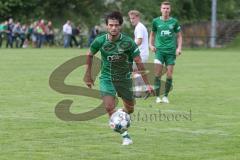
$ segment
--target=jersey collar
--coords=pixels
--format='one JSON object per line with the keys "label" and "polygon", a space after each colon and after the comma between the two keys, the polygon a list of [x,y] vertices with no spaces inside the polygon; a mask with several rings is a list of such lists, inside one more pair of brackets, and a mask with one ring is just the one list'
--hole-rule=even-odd
{"label": "jersey collar", "polygon": [[173,17],[168,16],[170,17],[166,20],[164,20],[162,16],[158,17],[161,19],[159,20],[166,21],[167,21],[171,19]]}
{"label": "jersey collar", "polygon": [[[121,40],[123,36],[121,32],[119,37],[120,38],[115,41]],[[106,37],[107,41],[110,41],[108,37],[108,34],[106,34]]]}

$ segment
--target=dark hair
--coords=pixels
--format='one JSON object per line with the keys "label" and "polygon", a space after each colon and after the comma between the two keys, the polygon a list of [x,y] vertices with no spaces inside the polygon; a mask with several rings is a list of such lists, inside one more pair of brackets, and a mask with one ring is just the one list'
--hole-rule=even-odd
{"label": "dark hair", "polygon": [[105,17],[105,21],[106,25],[108,24],[108,20],[110,19],[114,20],[118,20],[120,25],[122,25],[123,21],[123,18],[121,13],[117,11],[114,11],[112,12],[106,15],[108,16]]}

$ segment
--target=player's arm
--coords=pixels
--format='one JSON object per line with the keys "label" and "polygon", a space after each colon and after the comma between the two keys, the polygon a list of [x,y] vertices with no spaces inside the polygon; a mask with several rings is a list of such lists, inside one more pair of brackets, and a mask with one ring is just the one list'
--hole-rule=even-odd
{"label": "player's arm", "polygon": [[176,54],[177,56],[181,54],[182,52],[182,32],[181,31],[177,33],[177,45],[178,47],[177,46]]}
{"label": "player's arm", "polygon": [[101,44],[97,41],[99,40],[95,39],[90,46],[89,50],[86,56],[87,56],[86,61],[86,71],[84,77],[84,81],[86,85],[90,88],[92,87],[93,84],[94,86],[94,82],[92,78],[92,69],[93,57],[99,50],[101,46]]}
{"label": "player's arm", "polygon": [[154,44],[155,40],[155,34],[152,30],[150,33],[149,42],[149,47],[152,52],[156,52],[156,49]]}
{"label": "player's arm", "polygon": [[137,66],[138,70],[138,72],[139,70],[143,80],[147,86],[147,89],[149,93],[154,93],[153,89],[150,84],[148,80],[147,76],[145,72],[145,68],[143,64],[140,56],[136,56],[135,58],[134,56],[134,60]]}
{"label": "player's arm", "polygon": [[86,61],[86,69],[84,77],[84,81],[86,85],[90,88],[92,87],[93,84],[94,86],[94,82],[93,82],[91,74],[92,70],[93,56],[93,55],[90,50],[89,50],[86,56],[87,56]]}

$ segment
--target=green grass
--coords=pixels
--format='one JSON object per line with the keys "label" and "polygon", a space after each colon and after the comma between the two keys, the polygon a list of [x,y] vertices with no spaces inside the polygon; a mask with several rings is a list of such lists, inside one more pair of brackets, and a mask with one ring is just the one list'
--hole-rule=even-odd
{"label": "green grass", "polygon": [[[92,98],[60,94],[49,87],[49,77],[53,70],[61,64],[70,59],[86,52],[86,50],[68,49],[1,49],[0,56],[0,160],[46,160],[77,160],[111,160],[115,159],[142,160],[148,159],[175,160],[237,160],[240,156],[239,150],[240,146],[240,88],[239,81],[240,55],[238,50],[217,49],[211,50],[204,49],[200,50],[185,50],[182,56],[178,58],[174,76],[174,88],[169,97],[171,102],[169,105],[155,104],[155,98],[150,98],[145,101],[138,99],[135,111],[135,116],[140,112],[142,117],[134,120],[129,131],[134,141],[133,145],[125,147],[121,146],[121,137],[109,129],[107,115],[89,121],[81,122],[66,122],[59,119],[55,116],[54,109],[56,104],[63,99],[70,99],[74,100],[71,111],[75,113],[87,111],[102,102]],[[167,115],[187,115],[191,109],[191,120],[182,117],[179,121],[162,119],[151,122],[149,116],[160,111]],[[79,86],[83,86],[82,78],[83,74],[83,68],[79,68],[71,73],[67,79],[67,83]],[[96,82],[95,89],[99,88]]]}

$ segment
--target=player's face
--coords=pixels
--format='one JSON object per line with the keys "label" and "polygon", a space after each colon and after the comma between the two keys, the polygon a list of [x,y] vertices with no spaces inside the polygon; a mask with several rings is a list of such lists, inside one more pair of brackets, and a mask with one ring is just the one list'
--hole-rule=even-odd
{"label": "player's face", "polygon": [[139,17],[135,15],[129,15],[130,21],[133,26],[136,26],[139,21]]}
{"label": "player's face", "polygon": [[117,36],[120,32],[121,26],[119,23],[119,21],[114,19],[108,19],[107,29],[109,34],[113,36]]}
{"label": "player's face", "polygon": [[161,5],[161,12],[163,17],[168,17],[170,14],[171,9],[170,5],[163,5],[165,4]]}

